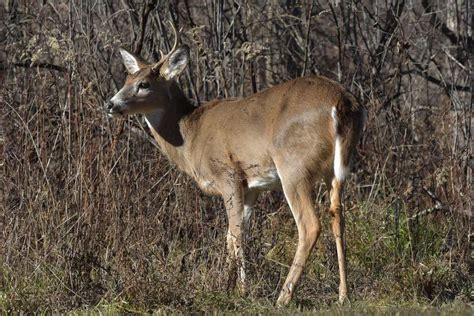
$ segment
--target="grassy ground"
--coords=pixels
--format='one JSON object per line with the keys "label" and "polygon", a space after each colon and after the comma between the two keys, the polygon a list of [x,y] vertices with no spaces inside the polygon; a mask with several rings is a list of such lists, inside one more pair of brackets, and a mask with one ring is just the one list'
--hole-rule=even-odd
{"label": "grassy ground", "polygon": [[[311,256],[296,293],[294,302],[287,308],[277,309],[274,305],[280,287],[288,270],[296,243],[296,233],[290,213],[278,194],[269,194],[260,200],[260,205],[273,206],[281,210],[277,213],[263,212],[262,216],[254,218],[251,235],[246,250],[249,257],[249,290],[245,298],[226,288],[227,278],[224,249],[224,229],[212,234],[212,229],[206,229],[202,240],[197,241],[200,247],[172,236],[165,254],[156,243],[127,254],[133,258],[129,267],[123,265],[125,258],[116,263],[112,261],[108,267],[101,267],[90,261],[86,267],[71,267],[68,272],[63,266],[53,266],[39,260],[34,262],[27,257],[18,271],[8,266],[2,266],[2,288],[0,298],[0,310],[4,313],[15,311],[35,312],[72,311],[79,314],[98,313],[112,314],[116,312],[147,313],[203,312],[282,313],[390,314],[469,314],[473,308],[469,304],[472,287],[465,263],[456,264],[456,258],[450,258],[443,254],[445,233],[429,219],[420,219],[416,230],[410,229],[410,220],[401,214],[399,225],[388,214],[385,221],[371,214],[376,205],[365,202],[357,209],[348,210],[346,214],[349,276],[352,306],[340,308],[336,302],[338,282],[337,263],[332,235],[329,229],[324,230],[315,250]],[[323,224],[329,228],[329,215],[322,213]],[[218,200],[201,197],[205,201],[219,205]],[[416,237],[416,259],[413,259],[413,246]]]}
{"label": "grassy ground", "polygon": [[[256,301],[239,298],[228,298],[232,303],[217,299],[214,303],[206,302],[199,308],[186,311],[197,313],[228,313],[251,314],[265,314],[286,315],[290,314],[307,315],[405,315],[471,315],[474,311],[474,307],[470,304],[459,302],[434,306],[427,304],[385,304],[381,302],[380,304],[373,304],[361,301],[353,303],[350,307],[342,307],[337,304],[320,308],[308,308],[293,302],[289,307],[279,308],[275,307],[271,302],[265,301]],[[163,307],[151,310],[143,309],[132,306],[124,302],[111,304],[101,304],[91,308],[75,310],[70,314],[79,315],[87,315],[98,314],[111,315],[119,313],[148,314],[178,314],[183,313],[183,310]]]}

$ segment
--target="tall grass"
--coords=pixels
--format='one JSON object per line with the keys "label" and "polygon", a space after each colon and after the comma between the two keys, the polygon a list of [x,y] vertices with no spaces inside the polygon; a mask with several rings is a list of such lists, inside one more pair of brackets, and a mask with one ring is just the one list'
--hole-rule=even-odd
{"label": "tall grass", "polygon": [[[147,58],[158,58],[158,49],[169,49],[170,36],[164,21],[169,20],[185,30],[181,40],[191,46],[191,64],[180,80],[187,94],[199,104],[216,97],[241,97],[303,74],[320,73],[342,82],[368,106],[369,116],[353,174],[345,194],[349,281],[353,303],[378,304],[442,303],[468,299],[471,294],[470,267],[472,153],[471,148],[472,79],[467,22],[472,14],[467,6],[438,7],[394,1],[389,3],[349,2],[336,5],[331,2],[261,1],[205,1],[200,3],[183,0],[167,2],[145,1],[71,1],[27,2],[6,1],[0,9],[2,15],[1,86],[2,203],[0,229],[0,311],[63,311],[78,308],[118,304],[134,311],[161,310],[208,311],[218,308],[232,311],[254,306],[261,311],[270,311],[286,275],[296,247],[296,227],[281,192],[262,194],[246,248],[251,286],[247,298],[227,290],[225,243],[226,219],[221,199],[202,195],[193,182],[171,165],[154,145],[140,117],[111,120],[102,111],[102,104],[123,83],[124,71],[117,53],[118,46],[139,50]],[[306,308],[327,308],[336,301],[338,284],[337,259],[332,233],[326,228],[309,262],[297,293],[297,304]],[[316,184],[323,224],[329,227],[325,189]],[[458,18],[454,23],[457,42],[445,34],[439,24],[431,23],[433,16],[452,28],[451,14]],[[151,13],[144,24],[142,18],[148,8]]]}

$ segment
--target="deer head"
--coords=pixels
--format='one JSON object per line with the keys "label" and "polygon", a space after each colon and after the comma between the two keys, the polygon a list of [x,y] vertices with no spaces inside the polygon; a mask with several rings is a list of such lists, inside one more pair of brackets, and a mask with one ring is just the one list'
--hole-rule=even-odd
{"label": "deer head", "polygon": [[174,81],[185,68],[189,59],[189,50],[187,46],[177,48],[178,40],[178,34],[172,24],[173,31],[175,35],[175,41],[173,47],[169,53],[165,55],[161,50],[161,59],[156,63],[149,63],[140,57],[131,53],[124,49],[120,49],[121,56],[128,73],[124,86],[106,103],[105,108],[106,112],[111,116],[116,116],[134,114],[145,114],[167,106],[170,102],[171,95],[169,90],[171,85]]}

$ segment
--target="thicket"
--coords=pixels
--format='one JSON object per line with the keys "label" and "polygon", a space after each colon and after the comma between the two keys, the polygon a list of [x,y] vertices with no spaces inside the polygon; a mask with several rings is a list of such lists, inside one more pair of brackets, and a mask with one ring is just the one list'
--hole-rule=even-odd
{"label": "thicket", "polygon": [[[352,302],[368,304],[442,303],[468,299],[472,292],[471,218],[472,148],[472,3],[466,0],[308,1],[287,0],[229,1],[220,0],[134,1],[27,1],[5,0],[0,5],[0,43],[2,204],[0,218],[0,311],[61,311],[111,303],[143,309],[204,311],[218,308],[232,310],[257,305],[264,309],[273,304],[293,258],[296,242],[296,227],[281,192],[262,194],[246,247],[251,292],[243,299],[227,290],[225,245],[226,219],[221,200],[203,195],[191,180],[176,170],[156,148],[141,117],[110,119],[103,113],[103,103],[120,88],[126,75],[117,50],[122,46],[150,60],[159,60],[159,50],[168,51],[173,40],[167,20],[182,29],[181,42],[191,47],[191,62],[179,81],[188,96],[200,107],[213,98],[243,97],[301,75],[320,74],[341,82],[369,108],[368,120],[345,196],[349,281]],[[321,184],[317,184],[324,230],[297,290],[296,303],[308,309],[332,305],[337,299],[338,276],[336,251],[327,216],[328,199]]]}

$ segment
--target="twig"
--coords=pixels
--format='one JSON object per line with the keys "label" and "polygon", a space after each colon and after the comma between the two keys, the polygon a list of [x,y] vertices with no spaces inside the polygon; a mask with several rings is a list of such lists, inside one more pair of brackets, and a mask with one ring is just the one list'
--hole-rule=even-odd
{"label": "twig", "polygon": [[422,0],[422,4],[424,9],[426,13],[431,15],[430,22],[434,28],[439,30],[450,40],[452,44],[457,45],[461,42],[466,44],[468,48],[472,46],[473,40],[469,37],[464,37],[460,35],[455,34],[449,27],[438,18],[437,14],[433,11],[432,4],[430,0]]}
{"label": "twig", "polygon": [[408,58],[409,58],[417,69],[414,73],[421,76],[430,82],[434,83],[444,88],[449,88],[453,90],[467,92],[471,92],[472,94],[472,87],[466,86],[456,85],[452,83],[447,83],[428,74],[427,71],[427,65],[424,69],[419,62],[414,59],[411,55],[407,53]]}
{"label": "twig", "polygon": [[462,63],[449,53],[448,49],[443,49],[443,52],[452,60],[461,68],[466,71],[467,70],[465,66]]}
{"label": "twig", "polygon": [[121,0],[122,4],[125,8],[128,11],[130,32],[132,37],[132,42],[135,40],[136,36],[134,29],[135,29],[135,25],[139,24],[138,23],[138,20],[135,14],[135,12],[134,8],[131,8],[130,3],[126,0]]}
{"label": "twig", "polygon": [[140,26],[140,36],[136,43],[134,50],[135,55],[136,54],[140,54],[141,50],[142,50],[145,34],[148,17],[151,11],[155,8],[157,4],[157,0],[152,0],[148,2],[147,3],[147,4],[143,6],[141,15]]}
{"label": "twig", "polygon": [[441,202],[436,196],[433,192],[424,187],[423,186],[423,191],[428,195],[429,195],[435,204],[435,206],[430,208],[425,209],[421,211],[406,219],[406,223],[407,222],[432,213],[436,211],[448,210],[449,208],[443,206]]}
{"label": "twig", "polygon": [[[11,66],[26,68],[40,68],[52,70],[60,72],[65,72],[66,70],[64,67],[52,64],[46,63],[37,63],[33,62],[26,60],[28,61],[22,62],[16,62],[11,64]],[[7,66],[9,65],[2,64],[0,64],[0,70],[4,70],[10,67]]]}
{"label": "twig", "polygon": [[308,15],[307,22],[307,28],[305,36],[305,43],[304,60],[304,64],[302,74],[302,76],[305,76],[308,65],[309,47],[309,35],[311,27],[311,15],[314,8],[314,4],[315,2],[313,1],[310,8],[309,13],[306,14]]}

